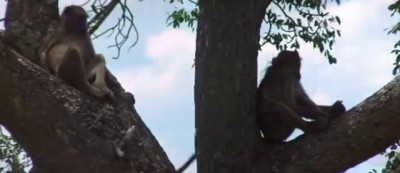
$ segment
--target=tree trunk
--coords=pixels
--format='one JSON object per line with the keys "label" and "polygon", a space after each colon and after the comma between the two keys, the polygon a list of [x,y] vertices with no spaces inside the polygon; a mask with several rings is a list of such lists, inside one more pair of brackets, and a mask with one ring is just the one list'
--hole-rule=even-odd
{"label": "tree trunk", "polygon": [[195,65],[195,104],[196,148],[198,172],[205,173],[216,173],[249,172],[248,160],[252,159],[253,150],[259,139],[259,134],[255,120],[257,75],[257,56],[259,47],[260,27],[269,1],[250,0],[246,1],[238,0],[223,0],[215,1],[199,0],[199,17],[197,31],[197,41]]}
{"label": "tree trunk", "polygon": [[[6,30],[3,38],[0,38],[0,84],[0,123],[5,126],[32,159],[34,165],[31,171],[36,173],[51,172],[63,173],[78,172],[86,172],[107,173],[114,172],[129,173],[148,172],[171,173],[176,171],[170,161],[150,131],[145,125],[133,107],[134,99],[132,94],[126,93],[114,76],[108,71],[110,75],[106,83],[114,88],[111,89],[119,91],[116,94],[117,100],[114,105],[98,101],[66,85],[60,80],[46,73],[43,69],[32,63],[20,54],[24,55],[34,62],[37,62],[36,50],[38,46],[38,40],[45,34],[48,27],[58,16],[50,18],[48,14],[57,12],[57,1],[39,0],[34,1],[8,0],[5,24]],[[135,126],[132,140],[126,140],[127,145],[121,145],[121,149],[125,155],[121,157],[115,153],[128,128]]]}

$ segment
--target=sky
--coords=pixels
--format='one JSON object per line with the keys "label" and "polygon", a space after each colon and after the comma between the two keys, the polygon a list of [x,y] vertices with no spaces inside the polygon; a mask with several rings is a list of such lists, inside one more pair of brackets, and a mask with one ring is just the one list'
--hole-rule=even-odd
{"label": "sky", "polygon": [[[187,28],[174,29],[166,25],[167,15],[178,7],[162,1],[147,0],[142,2],[130,0],[129,4],[134,16],[134,21],[139,33],[139,40],[137,45],[128,52],[129,42],[121,51],[120,59],[112,59],[116,54],[116,49],[107,47],[113,43],[113,39],[104,37],[94,40],[94,46],[97,52],[105,55],[108,67],[121,83],[126,90],[134,94],[136,101],[135,107],[146,124],[158,140],[172,162],[177,167],[181,166],[194,151],[194,100],[193,96],[194,78],[194,68],[192,68],[195,49],[195,32]],[[386,1],[370,0],[348,0],[342,2],[340,6],[330,6],[327,11],[333,14],[340,16],[342,23],[339,27],[343,36],[337,39],[332,52],[338,60],[338,64],[330,65],[327,59],[321,55],[317,49],[313,49],[312,45],[302,44],[298,51],[303,59],[302,74],[302,83],[312,99],[319,104],[331,104],[337,100],[342,100],[346,107],[350,109],[358,104],[378,90],[393,78],[392,72],[395,56],[390,53],[396,40],[396,36],[387,35],[385,29],[396,23],[395,18],[391,18],[387,7],[393,0]],[[378,155],[346,171],[346,173],[368,172],[374,169],[382,169],[386,162],[386,158]],[[279,53],[272,45],[265,45],[259,53],[258,60],[258,73],[261,78],[264,71],[270,60]],[[105,28],[116,21],[119,10],[113,13],[100,30]],[[73,4],[80,4],[83,0],[60,0],[60,8]],[[0,17],[4,14],[6,2],[0,1]],[[195,163],[186,171],[190,173],[196,173]],[[261,31],[267,31],[264,26]]]}

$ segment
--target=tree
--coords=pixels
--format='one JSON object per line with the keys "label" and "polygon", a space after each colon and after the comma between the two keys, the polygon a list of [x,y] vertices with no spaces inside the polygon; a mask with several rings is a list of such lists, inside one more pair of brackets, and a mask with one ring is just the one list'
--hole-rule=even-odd
{"label": "tree", "polygon": [[[388,159],[384,169],[383,168],[382,173],[399,172],[400,168],[400,153],[398,152],[399,142],[399,141],[390,146],[389,151],[385,152],[383,152]],[[400,51],[399,49],[400,45],[400,41],[399,41],[394,44],[394,50],[391,52],[396,55],[397,55],[396,60],[394,64],[393,75],[397,74],[400,67]],[[400,0],[389,5],[388,9],[392,12],[392,16],[400,14]],[[396,35],[399,30],[400,32],[400,22],[398,22],[388,30],[388,34],[391,34]],[[373,170],[373,172],[378,172],[375,170]]]}
{"label": "tree", "polygon": [[[144,124],[133,107],[134,99],[130,93],[126,93],[117,80],[111,75],[107,82],[116,94],[117,100],[114,106],[98,102],[63,84],[46,73],[39,67],[30,62],[37,63],[36,51],[38,47],[38,40],[43,37],[47,29],[53,25],[58,16],[58,1],[30,1],[10,0],[7,4],[7,10],[4,21],[5,29],[0,46],[0,77],[2,81],[0,85],[1,124],[9,130],[12,135],[32,159],[33,165],[31,172],[146,172],[174,172],[174,168],[168,160],[166,155],[154,137]],[[120,146],[120,142],[125,132],[134,125],[134,134],[139,135],[124,145]],[[118,158],[114,151],[118,145],[123,148],[125,156]]]}
{"label": "tree", "polygon": [[[274,18],[273,13],[268,13],[267,8],[272,4],[296,7],[313,5],[318,9],[323,5],[312,1],[256,1],[222,0],[217,2],[198,0],[198,14],[195,85],[196,119],[196,154],[198,158],[198,172],[335,172],[342,171],[378,153],[397,141],[400,137],[398,109],[399,79],[395,79],[374,95],[336,121],[329,131],[303,136],[292,142],[284,145],[268,145],[261,142],[254,117],[255,113],[257,54],[259,47],[260,27],[267,11],[268,18]],[[34,165],[34,172],[176,172],[163,151],[132,106],[134,102],[130,94],[125,92],[116,79],[109,80],[117,94],[119,102],[114,106],[100,103],[63,84],[49,75],[25,58],[34,62],[37,43],[57,17],[57,1],[40,0],[36,1],[8,0],[5,22],[6,30],[0,44],[0,105],[0,123],[6,127],[31,157]],[[288,18],[289,22],[279,19],[269,22],[276,25],[287,26],[292,35],[276,33],[264,38],[283,50],[286,45],[297,47],[296,38],[311,41],[332,63],[336,60],[327,52],[337,31],[321,37],[318,33],[313,37],[304,32],[300,35],[303,28],[301,23]],[[124,136],[124,131],[135,126],[135,135],[128,145],[122,146],[126,156],[119,157],[114,153],[115,147]],[[373,133],[366,133],[371,127],[375,128]],[[282,43],[287,38],[295,42]],[[321,34],[325,33],[322,28]]]}

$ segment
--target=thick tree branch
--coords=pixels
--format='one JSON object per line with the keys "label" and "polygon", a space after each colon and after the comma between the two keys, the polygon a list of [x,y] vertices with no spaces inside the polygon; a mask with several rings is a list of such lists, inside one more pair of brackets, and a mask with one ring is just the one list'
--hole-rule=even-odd
{"label": "thick tree branch", "polygon": [[[49,172],[122,172],[131,173],[140,171],[145,172],[174,172],[174,168],[164,152],[154,137],[144,124],[135,110],[130,107],[117,105],[113,106],[109,104],[95,100],[69,86],[64,85],[62,81],[52,76],[23,57],[17,57],[0,44],[0,81],[0,108],[0,123],[6,127],[31,157],[35,165]],[[125,135],[125,131],[135,125],[135,133],[129,143],[122,148],[125,152],[124,157],[118,157],[114,147]]]}
{"label": "thick tree branch", "polygon": [[263,148],[259,155],[257,172],[283,172],[287,171],[292,172],[342,172],[351,167],[356,165],[381,152],[400,139],[400,77],[398,76],[393,80],[373,95],[349,111],[340,118],[333,122],[333,125],[323,132],[309,135],[305,135],[294,141],[284,145],[263,145]]}

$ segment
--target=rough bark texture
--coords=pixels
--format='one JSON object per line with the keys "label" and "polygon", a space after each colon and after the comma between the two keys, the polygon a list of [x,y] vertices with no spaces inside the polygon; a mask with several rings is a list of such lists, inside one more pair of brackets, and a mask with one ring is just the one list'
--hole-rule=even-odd
{"label": "rough bark texture", "polygon": [[[36,61],[36,50],[38,41],[45,33],[48,27],[58,16],[51,18],[47,14],[58,11],[56,2],[47,0],[24,1],[20,0],[9,0],[8,3],[5,24],[6,28],[5,37],[1,38],[0,49],[0,123],[6,127],[32,158],[34,165],[33,172],[69,172],[93,172],[102,173],[119,172],[123,173],[150,172],[170,173],[175,171],[158,142],[145,125],[133,107],[134,99],[130,93],[126,93],[112,74],[107,79],[107,84],[112,86],[117,92],[117,102],[113,105],[98,101],[66,85],[60,80],[48,74],[44,70],[23,57],[9,50],[14,49],[34,62]],[[122,139],[127,129],[132,126],[136,126],[134,136],[123,149],[126,155],[122,158],[116,155],[114,145]]]}
{"label": "rough bark texture", "polygon": [[5,25],[6,31],[3,40],[6,45],[13,48],[19,52],[24,56],[30,59],[34,63],[38,64],[39,58],[37,55],[37,50],[39,46],[39,40],[46,34],[48,27],[52,25],[58,17],[59,14],[58,9],[58,1],[50,0],[36,0],[32,1],[16,0],[9,0],[7,3],[7,7],[5,17]]}
{"label": "rough bark texture", "polygon": [[195,68],[195,84],[196,148],[198,171],[202,173],[249,172],[251,166],[250,161],[259,137],[255,116],[255,104],[257,81],[257,57],[259,45],[261,23],[264,16],[268,1],[250,0],[246,1],[238,0],[199,0],[199,17],[197,31],[197,39]]}

